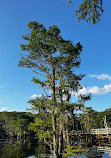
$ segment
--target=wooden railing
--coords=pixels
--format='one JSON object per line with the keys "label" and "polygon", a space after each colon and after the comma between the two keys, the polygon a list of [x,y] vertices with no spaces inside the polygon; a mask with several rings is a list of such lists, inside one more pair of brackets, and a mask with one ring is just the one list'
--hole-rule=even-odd
{"label": "wooden railing", "polygon": [[106,134],[104,135],[108,134],[111,134],[111,128],[102,128],[100,129],[91,129],[90,132],[92,134]]}
{"label": "wooden railing", "polygon": [[111,152],[111,147],[109,146],[97,146],[97,150],[104,152]]}
{"label": "wooden railing", "polygon": [[[85,134],[86,135],[90,134],[94,135],[92,134],[97,135],[102,135],[100,134],[105,135],[111,135],[111,128],[101,128],[99,129],[93,129],[85,131],[75,131],[71,133],[68,134],[71,135],[84,135]],[[67,131],[63,131],[63,135],[67,134]]]}

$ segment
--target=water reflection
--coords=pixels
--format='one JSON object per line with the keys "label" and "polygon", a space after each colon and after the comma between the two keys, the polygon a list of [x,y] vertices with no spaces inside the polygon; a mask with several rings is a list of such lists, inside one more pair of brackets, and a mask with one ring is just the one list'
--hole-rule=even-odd
{"label": "water reflection", "polygon": [[27,157],[35,154],[35,148],[37,148],[37,141],[35,141],[27,139],[28,140],[19,140],[21,141],[12,140],[14,141],[10,140],[7,144],[7,140],[5,140],[1,142],[0,143],[0,158],[27,158]]}
{"label": "water reflection", "polygon": [[[5,140],[0,142],[0,158],[53,158],[53,156],[51,155],[49,155],[49,148],[42,143],[39,143],[38,145],[38,141],[33,139],[29,139],[25,140],[21,140],[19,141],[13,140],[14,141],[10,140],[8,143],[7,140]],[[108,145],[100,145],[96,146],[96,145],[91,148],[90,148],[89,152],[81,155],[81,154],[76,155],[76,157],[67,157],[70,158],[111,158],[111,146],[110,144]]]}
{"label": "water reflection", "polygon": [[104,145],[94,146],[93,146],[86,155],[87,155],[86,158],[111,158],[111,145],[109,144]]}

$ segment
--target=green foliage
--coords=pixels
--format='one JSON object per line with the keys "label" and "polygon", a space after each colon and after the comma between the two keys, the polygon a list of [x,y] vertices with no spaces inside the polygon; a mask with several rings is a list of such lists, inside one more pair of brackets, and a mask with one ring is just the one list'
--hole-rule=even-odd
{"label": "green foliage", "polygon": [[[81,2],[80,3],[77,10],[76,11],[76,16],[78,16],[78,21],[85,20],[86,20],[87,23],[92,24],[90,23],[95,24],[100,21],[100,18],[103,12],[104,12],[103,7],[103,0],[84,0]],[[72,3],[73,0],[72,1],[70,0],[66,0],[69,2],[67,3]]]}
{"label": "green foliage", "polygon": [[64,153],[62,153],[64,157],[72,156],[76,156],[75,155],[84,153],[88,152],[88,149],[84,149],[78,146],[71,146],[73,147],[68,147],[64,149]]}
{"label": "green foliage", "polygon": [[36,116],[35,117],[34,122],[31,122],[29,128],[33,131],[34,131],[37,136],[41,139],[43,140],[45,138],[52,139],[53,132],[52,131],[52,124],[51,113],[47,111],[50,111],[51,109],[52,101],[47,99],[46,97],[42,96],[40,98],[36,97],[36,99],[29,100],[28,103],[31,103],[32,105],[31,111],[36,112],[37,112]]}
{"label": "green foliage", "polygon": [[88,21],[91,25],[91,23],[96,24],[99,20],[100,22],[101,13],[102,15],[103,11],[102,0],[84,0],[84,2],[79,5],[79,9],[77,10],[76,11],[76,15],[78,15],[78,21],[82,20],[86,20],[87,23]]}
{"label": "green foliage", "polygon": [[51,114],[47,112],[46,113],[40,112],[35,116],[34,124],[32,121],[30,124],[29,128],[33,131],[34,131],[37,136],[42,140],[45,138],[49,138],[50,139],[51,138],[52,139],[53,132],[52,131],[52,123]]}

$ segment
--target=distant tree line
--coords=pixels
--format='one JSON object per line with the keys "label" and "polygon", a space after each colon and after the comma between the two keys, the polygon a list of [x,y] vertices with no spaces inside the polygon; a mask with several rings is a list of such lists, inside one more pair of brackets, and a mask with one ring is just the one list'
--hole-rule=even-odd
{"label": "distant tree line", "polygon": [[32,133],[30,129],[29,128],[29,124],[34,121],[34,116],[32,114],[24,112],[17,112],[13,111],[15,112],[0,112],[0,138],[6,137],[10,138],[14,138],[14,137],[18,139],[19,138],[24,137],[28,135],[31,135]]}
{"label": "distant tree line", "polygon": [[106,116],[107,125],[110,129],[111,125],[111,108],[107,109],[102,112],[98,112],[94,110],[90,107],[88,107],[84,109],[82,114],[80,114],[80,118],[82,127],[82,129],[87,130],[99,128],[104,128],[104,120],[106,114]]}
{"label": "distant tree line", "polygon": [[[34,114],[27,112],[19,112],[13,111],[15,112],[0,112],[0,138],[8,137],[11,138],[23,138],[27,136],[35,136],[39,137],[39,139],[44,141],[47,144],[51,144],[52,130],[52,123],[51,114],[48,112],[44,114],[43,112],[38,112],[38,114]],[[68,127],[68,131],[70,131],[70,138],[71,136],[71,132],[75,133],[73,132],[80,130],[88,130],[98,128],[104,128],[104,116],[106,115],[107,120],[107,124],[110,129],[111,125],[111,108],[107,109],[102,112],[99,112],[94,110],[90,107],[86,107],[81,114],[74,114],[73,117],[69,114],[68,119],[68,124],[67,122]],[[65,133],[66,129],[66,127],[64,127],[64,131]],[[63,123],[64,122],[66,118],[63,118]],[[65,134],[63,136],[67,138]]]}

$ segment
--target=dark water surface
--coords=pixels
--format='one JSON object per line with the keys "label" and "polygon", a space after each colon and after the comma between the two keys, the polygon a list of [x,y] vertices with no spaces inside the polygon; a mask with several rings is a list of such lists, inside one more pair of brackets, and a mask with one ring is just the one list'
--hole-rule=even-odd
{"label": "dark water surface", "polygon": [[[33,139],[28,139],[24,140],[18,140],[20,141],[14,140],[1,140],[0,143],[0,158],[53,158],[52,155],[49,155],[49,148],[44,145],[41,143],[38,144],[38,141]],[[74,156],[76,157],[67,157],[70,158],[111,158],[111,144],[105,144],[107,145],[102,145],[94,146],[88,151],[90,152],[80,155],[81,154]]]}

